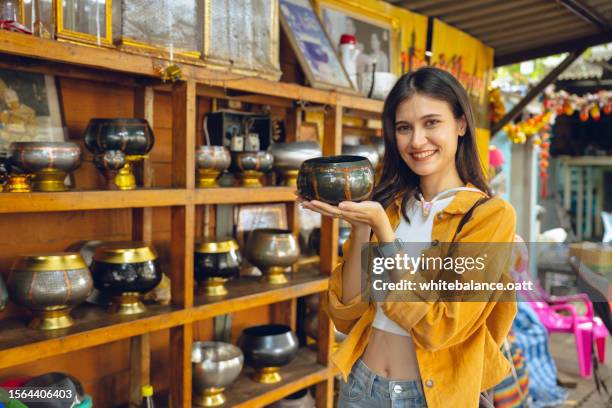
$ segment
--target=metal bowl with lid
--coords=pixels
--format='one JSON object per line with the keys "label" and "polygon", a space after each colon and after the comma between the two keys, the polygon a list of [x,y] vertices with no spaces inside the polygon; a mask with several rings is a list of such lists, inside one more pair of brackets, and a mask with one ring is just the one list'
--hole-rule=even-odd
{"label": "metal bowl with lid", "polygon": [[114,299],[111,308],[111,312],[128,315],[141,313],[147,310],[140,300],[140,295],[153,289],[160,283],[162,276],[157,253],[153,247],[143,242],[135,241],[122,241],[118,242],[106,242],[98,246],[94,253],[91,268],[96,289],[109,295]]}
{"label": "metal bowl with lid", "polygon": [[79,253],[73,252],[61,252],[59,253],[42,253],[23,255],[19,256],[14,262],[7,281],[10,297],[14,303],[30,310],[34,317],[30,323],[30,327],[46,330],[65,328],[72,325],[73,321],[69,313],[71,309],[84,301],[89,295],[93,288],[92,276],[85,262]]}
{"label": "metal bowl with lid", "polygon": [[232,237],[210,237],[200,240],[195,244],[194,255],[194,266],[195,280],[204,287],[206,296],[217,296],[227,294],[228,292],[224,285],[227,280],[238,276],[242,259],[238,244]]}

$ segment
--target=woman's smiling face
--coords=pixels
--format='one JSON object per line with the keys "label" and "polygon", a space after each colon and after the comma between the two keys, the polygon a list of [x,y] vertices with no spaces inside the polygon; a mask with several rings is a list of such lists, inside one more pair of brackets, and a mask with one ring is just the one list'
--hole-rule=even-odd
{"label": "woman's smiling face", "polygon": [[419,93],[416,93],[399,104],[396,111],[395,132],[397,147],[401,157],[411,170],[420,177],[443,173],[450,171],[455,171],[455,155],[457,150],[458,138],[466,133],[466,122],[464,118],[456,119],[448,103]]}

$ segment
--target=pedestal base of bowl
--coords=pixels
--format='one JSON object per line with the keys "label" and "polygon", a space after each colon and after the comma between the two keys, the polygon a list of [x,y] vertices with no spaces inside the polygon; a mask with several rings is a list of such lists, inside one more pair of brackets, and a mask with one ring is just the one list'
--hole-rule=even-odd
{"label": "pedestal base of bowl", "polygon": [[285,274],[285,268],[281,267],[269,267],[263,274],[261,280],[263,283],[278,284],[284,284],[289,282]]}
{"label": "pedestal base of bowl", "polygon": [[256,371],[253,377],[254,380],[260,383],[267,384],[271,384],[281,382],[282,378],[279,372],[279,367],[265,367]]}
{"label": "pedestal base of bowl", "polygon": [[198,177],[196,187],[199,188],[211,188],[218,187],[217,178],[221,172],[219,170],[209,169],[198,169]]}
{"label": "pedestal base of bowl", "polygon": [[74,322],[69,313],[71,309],[61,309],[59,310],[51,310],[35,312],[33,319],[29,323],[29,328],[44,330],[54,330],[66,328],[72,326]]}
{"label": "pedestal base of bowl", "polygon": [[146,307],[144,305],[140,300],[140,295],[137,293],[125,293],[120,296],[113,297],[111,306],[109,308],[109,312],[112,313],[122,315],[133,315],[143,313],[146,311]]}
{"label": "pedestal base of bowl", "polygon": [[132,165],[130,161],[128,161],[126,156],[126,162],[123,168],[118,171],[115,177],[114,181],[117,187],[121,190],[132,190],[136,188],[136,180],[134,174],[132,170]]}
{"label": "pedestal base of bowl", "polygon": [[261,187],[263,186],[259,179],[264,174],[258,171],[252,170],[247,170],[239,174],[241,178],[243,188],[244,187]]}
{"label": "pedestal base of bowl", "polygon": [[293,187],[297,187],[297,179],[299,171],[300,170],[294,169],[296,170],[287,170],[282,173],[283,179],[283,185]]}
{"label": "pedestal base of bowl", "polygon": [[32,188],[30,183],[30,179],[33,175],[25,174],[12,174],[9,175],[6,187],[6,191],[13,193],[32,192]]}
{"label": "pedestal base of bowl", "polygon": [[202,393],[194,395],[193,399],[193,403],[198,406],[205,407],[214,407],[219,406],[225,404],[226,398],[223,393],[224,388],[206,388]]}
{"label": "pedestal base of bowl", "polygon": [[32,187],[34,191],[49,192],[56,192],[67,191],[70,189],[65,185],[64,181],[68,173],[62,171],[54,170],[43,170],[43,171],[36,173],[33,182],[33,187]]}
{"label": "pedestal base of bowl", "polygon": [[205,282],[204,292],[206,296],[220,296],[227,295],[229,290],[225,287],[225,283],[228,279],[217,277],[212,278],[208,278]]}

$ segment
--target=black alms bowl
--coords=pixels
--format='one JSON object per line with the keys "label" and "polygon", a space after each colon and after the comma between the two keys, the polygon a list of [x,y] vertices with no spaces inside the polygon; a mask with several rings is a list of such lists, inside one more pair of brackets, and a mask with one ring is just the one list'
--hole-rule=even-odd
{"label": "black alms bowl", "polygon": [[309,159],[302,163],[298,176],[297,183],[299,194],[308,200],[317,200],[336,205],[343,201],[362,201],[370,199],[374,186],[374,170],[370,162],[367,158],[359,156],[338,155]]}
{"label": "black alms bowl", "polygon": [[216,238],[212,237],[198,241],[195,246],[194,261],[194,268],[195,278],[197,282],[204,282],[206,279],[215,277],[226,278],[233,278],[239,275],[242,259],[237,242],[231,238]]}
{"label": "black alms bowl", "polygon": [[246,364],[256,369],[260,369],[268,367],[280,367],[288,364],[296,356],[298,349],[298,341],[296,336],[291,330],[290,326],[275,324],[254,326],[244,329],[238,341],[238,345],[242,350],[244,354]]}

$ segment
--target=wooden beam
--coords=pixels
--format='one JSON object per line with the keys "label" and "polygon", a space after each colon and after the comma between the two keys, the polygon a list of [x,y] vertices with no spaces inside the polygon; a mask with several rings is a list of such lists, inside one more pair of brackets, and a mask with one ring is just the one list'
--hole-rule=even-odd
{"label": "wooden beam", "polygon": [[559,2],[574,14],[583,20],[603,31],[609,30],[611,28],[609,24],[607,19],[582,1],[580,0],[560,0]]}
{"label": "wooden beam", "polygon": [[550,72],[535,86],[529,91],[525,97],[514,106],[511,111],[504,116],[501,120],[492,127],[491,132],[491,137],[494,137],[496,133],[500,131],[506,124],[515,119],[530,102],[536,97],[551,83],[573,62],[580,56],[585,49],[573,51],[556,67]]}
{"label": "wooden beam", "polygon": [[599,33],[574,40],[570,40],[533,48],[529,48],[514,52],[512,51],[494,57],[494,66],[502,66],[524,61],[556,54],[564,52],[570,52],[578,50],[583,50],[589,47],[610,42],[612,41],[612,30],[603,33]]}

